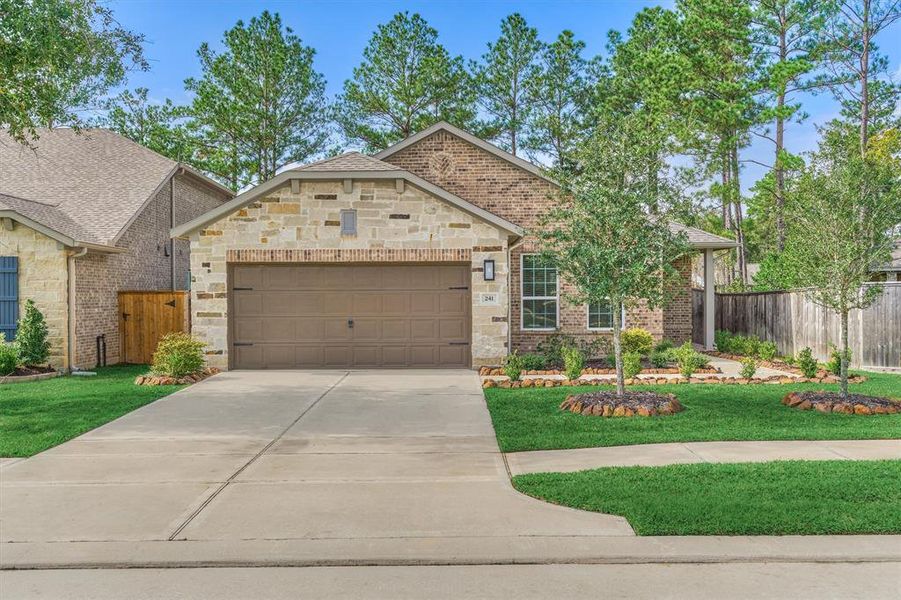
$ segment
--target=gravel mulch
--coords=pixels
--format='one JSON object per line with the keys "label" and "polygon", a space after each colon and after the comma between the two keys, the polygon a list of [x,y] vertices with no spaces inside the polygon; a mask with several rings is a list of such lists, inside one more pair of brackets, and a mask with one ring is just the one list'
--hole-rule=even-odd
{"label": "gravel mulch", "polygon": [[560,405],[561,409],[585,415],[609,417],[653,416],[673,414],[682,410],[682,406],[673,394],[664,394],[648,391],[628,391],[622,396],[617,396],[616,391],[599,391],[568,396]]}
{"label": "gravel mulch", "polygon": [[818,391],[805,391],[803,392],[792,392],[785,396],[782,403],[790,407],[802,410],[815,410],[825,413],[837,413],[861,415],[890,414],[901,412],[901,401],[878,397],[855,394],[850,394],[846,400],[838,392]]}

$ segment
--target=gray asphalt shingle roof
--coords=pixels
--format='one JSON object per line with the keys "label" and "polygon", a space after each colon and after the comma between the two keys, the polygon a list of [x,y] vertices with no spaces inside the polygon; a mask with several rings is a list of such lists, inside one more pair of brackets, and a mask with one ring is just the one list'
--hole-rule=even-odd
{"label": "gray asphalt shingle roof", "polygon": [[178,163],[112,132],[101,129],[86,129],[78,133],[71,129],[39,129],[40,136],[32,150],[15,143],[4,131],[0,131],[0,203],[44,225],[83,242],[110,245],[150,197],[178,167]]}
{"label": "gray asphalt shingle roof", "polygon": [[396,166],[358,152],[348,152],[340,155],[298,167],[293,170],[304,171],[327,172],[332,171],[395,171],[399,170]]}

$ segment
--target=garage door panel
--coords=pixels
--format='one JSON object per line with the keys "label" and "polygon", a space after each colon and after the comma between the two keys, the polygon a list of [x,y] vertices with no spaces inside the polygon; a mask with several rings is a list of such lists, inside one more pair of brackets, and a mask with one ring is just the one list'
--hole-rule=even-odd
{"label": "garage door panel", "polygon": [[[471,274],[468,266],[432,265],[237,265],[232,269],[231,340],[248,345],[234,346],[233,365],[237,368],[466,367],[470,365],[470,295],[468,284]],[[240,272],[240,282],[252,290],[236,290]]]}
{"label": "garage door panel", "polygon": [[467,333],[468,325],[465,319],[442,319],[438,320],[438,334],[436,338],[459,341],[465,341],[468,337]]}
{"label": "garage door panel", "polygon": [[262,270],[255,266],[236,266],[233,270],[232,274],[234,287],[242,287],[247,288],[258,289],[263,288],[262,281],[265,271]]}

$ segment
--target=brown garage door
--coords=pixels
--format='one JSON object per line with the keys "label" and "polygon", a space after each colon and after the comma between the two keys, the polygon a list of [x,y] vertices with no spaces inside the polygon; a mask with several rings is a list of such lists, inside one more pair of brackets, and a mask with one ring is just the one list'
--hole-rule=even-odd
{"label": "brown garage door", "polygon": [[231,272],[231,319],[232,367],[239,369],[382,367],[468,367],[470,363],[470,268],[464,265],[302,265],[235,265]]}

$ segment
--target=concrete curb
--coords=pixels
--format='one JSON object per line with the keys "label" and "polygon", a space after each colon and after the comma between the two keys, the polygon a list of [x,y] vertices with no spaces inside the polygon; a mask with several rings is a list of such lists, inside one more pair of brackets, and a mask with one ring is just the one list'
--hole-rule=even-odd
{"label": "concrete curb", "polygon": [[508,537],[400,538],[289,540],[101,542],[49,543],[8,543],[3,545],[1,570],[162,568],[293,567],[350,566],[414,566],[552,564],[642,564],[681,563],[704,564],[741,563],[874,563],[901,561],[901,536],[634,537],[594,536],[578,537],[512,536]]}

